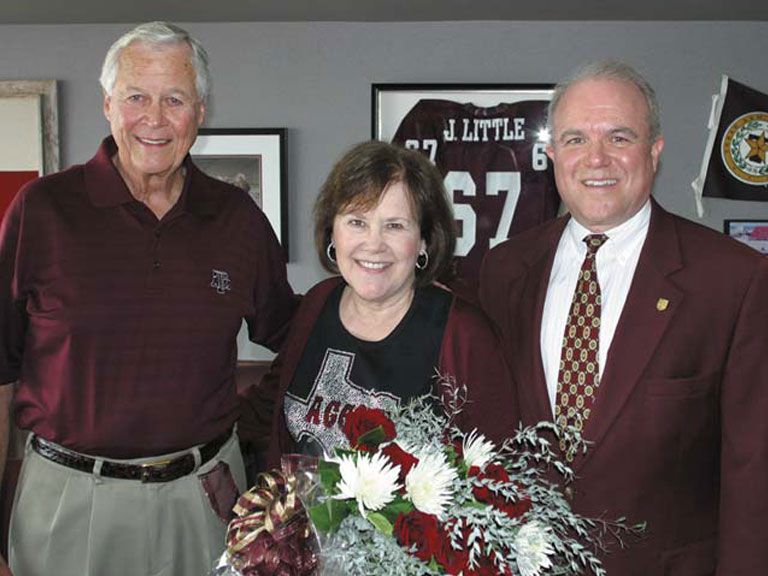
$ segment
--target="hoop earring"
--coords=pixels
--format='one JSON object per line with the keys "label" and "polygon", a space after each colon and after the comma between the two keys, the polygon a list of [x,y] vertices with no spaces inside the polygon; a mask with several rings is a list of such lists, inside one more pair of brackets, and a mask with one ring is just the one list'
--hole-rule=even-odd
{"label": "hoop earring", "polygon": [[335,246],[333,242],[333,240],[331,240],[328,245],[326,251],[326,253],[328,260],[334,264],[336,264],[336,255]]}
{"label": "hoop earring", "polygon": [[429,256],[428,252],[423,248],[419,253],[416,260],[415,267],[419,270],[424,270],[428,266],[429,260]]}

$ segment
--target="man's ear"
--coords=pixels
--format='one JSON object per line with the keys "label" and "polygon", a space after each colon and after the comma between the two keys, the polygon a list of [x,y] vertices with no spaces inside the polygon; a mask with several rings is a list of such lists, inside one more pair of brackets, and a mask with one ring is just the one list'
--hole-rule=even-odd
{"label": "man's ear", "polygon": [[658,165],[660,159],[661,153],[664,147],[665,142],[663,137],[659,136],[651,145],[651,154],[654,173],[657,171]]}
{"label": "man's ear", "polygon": [[111,96],[105,92],[101,92],[103,93],[103,113],[105,117],[109,121],[111,121]]}
{"label": "man's ear", "polygon": [[206,109],[205,103],[201,101],[197,106],[197,123],[198,129],[202,125],[205,119]]}

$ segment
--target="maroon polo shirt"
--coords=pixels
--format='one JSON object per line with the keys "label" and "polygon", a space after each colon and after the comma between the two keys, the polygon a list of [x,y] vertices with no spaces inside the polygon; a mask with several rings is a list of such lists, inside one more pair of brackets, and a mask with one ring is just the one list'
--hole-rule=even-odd
{"label": "maroon polo shirt", "polygon": [[209,441],[233,425],[239,413],[235,387],[236,337],[243,318],[247,321],[251,340],[275,350],[281,342],[297,301],[287,281],[284,257],[267,219],[245,192],[204,175],[187,157],[185,186],[177,204],[160,220],[143,204],[134,199],[110,160],[118,149],[110,136],[88,163],[33,181],[18,193],[0,228],[0,383],[19,381],[13,405],[17,426],[78,451],[115,458],[132,458],[165,453]]}

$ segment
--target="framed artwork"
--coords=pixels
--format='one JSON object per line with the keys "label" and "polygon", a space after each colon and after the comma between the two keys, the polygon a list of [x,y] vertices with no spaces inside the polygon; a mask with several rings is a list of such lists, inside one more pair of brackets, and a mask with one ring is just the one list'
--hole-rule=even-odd
{"label": "framed artwork", "polygon": [[240,187],[247,191],[268,218],[288,259],[288,219],[286,153],[286,130],[282,128],[272,129],[262,129],[254,128],[232,129],[201,128],[196,141],[190,152],[195,164],[208,175]]}
{"label": "framed artwork", "polygon": [[438,168],[443,176],[449,200],[452,204],[457,225],[456,270],[459,276],[474,282],[485,252],[509,237],[557,216],[560,202],[546,150],[548,139],[546,112],[553,90],[553,85],[529,84],[372,84],[372,138],[398,144],[426,155]]}
{"label": "framed artwork", "polygon": [[12,81],[0,81],[0,120],[3,130],[0,134],[0,218],[2,216],[21,186],[30,180],[59,170],[59,151],[56,80],[27,81]]}
{"label": "framed artwork", "polygon": [[768,254],[768,220],[762,219],[726,219],[724,222],[724,233],[764,254]]}

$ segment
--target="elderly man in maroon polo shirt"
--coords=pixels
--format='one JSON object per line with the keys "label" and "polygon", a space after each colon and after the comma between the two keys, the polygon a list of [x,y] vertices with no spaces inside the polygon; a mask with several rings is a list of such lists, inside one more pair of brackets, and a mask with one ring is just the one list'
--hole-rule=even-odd
{"label": "elderly man in maroon polo shirt", "polygon": [[245,488],[243,465],[233,428],[239,412],[234,380],[236,335],[244,318],[252,340],[276,350],[295,307],[282,253],[266,217],[244,191],[204,175],[187,156],[204,116],[209,86],[207,55],[200,44],[179,27],[157,22],[139,26],[116,41],[107,54],[101,76],[105,114],[112,132],[89,162],[37,180],[19,192],[0,229],[0,382],[3,414],[8,411],[14,382],[13,413],[18,426],[31,432],[11,521],[10,566],[16,576],[206,575],[223,547],[226,515],[237,492]]}

